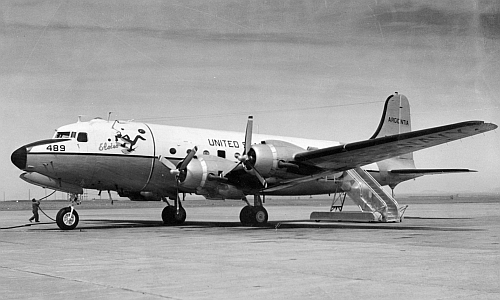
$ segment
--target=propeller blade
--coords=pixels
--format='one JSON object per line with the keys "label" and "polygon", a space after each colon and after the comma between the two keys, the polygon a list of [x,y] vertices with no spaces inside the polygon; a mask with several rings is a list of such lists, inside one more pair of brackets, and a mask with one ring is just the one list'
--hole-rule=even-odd
{"label": "propeller blade", "polygon": [[248,118],[246,130],[245,135],[245,146],[244,155],[248,154],[249,151],[251,147],[252,140],[253,122],[253,116],[249,116]]}
{"label": "propeller blade", "polygon": [[195,145],[191,151],[190,151],[182,162],[179,168],[179,170],[184,170],[188,167],[187,166],[194,156],[195,156],[196,152],[198,149]]}
{"label": "propeller blade", "polygon": [[254,174],[258,179],[264,188],[267,188],[267,183],[265,179],[257,170],[258,169],[253,168],[252,171]]}
{"label": "propeller blade", "polygon": [[171,170],[175,170],[176,168],[176,167],[171,161],[164,157],[163,156],[160,160],[161,163],[165,165],[165,166]]}

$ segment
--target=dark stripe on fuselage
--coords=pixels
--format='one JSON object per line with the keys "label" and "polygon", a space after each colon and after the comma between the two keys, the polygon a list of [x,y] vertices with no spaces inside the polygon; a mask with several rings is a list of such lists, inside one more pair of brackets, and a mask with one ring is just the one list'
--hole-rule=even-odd
{"label": "dark stripe on fuselage", "polygon": [[[86,153],[85,153],[63,152],[28,152],[28,155],[63,155],[67,156],[71,155],[78,156],[99,156],[120,157],[126,157],[145,158],[157,158],[156,156],[144,155],[130,155],[109,153],[90,153],[92,152]],[[179,159],[177,158],[172,158],[175,159]]]}
{"label": "dark stripe on fuselage", "polygon": [[[28,152],[28,155],[60,155],[71,156],[69,155],[78,156],[90,156],[123,157],[145,158],[159,159],[157,158],[160,158],[156,156],[138,155],[131,155],[117,154],[109,153],[111,154],[101,153],[80,153],[58,152]],[[183,158],[175,157],[163,157],[169,160],[173,160],[175,164],[183,160]],[[155,159],[153,162],[156,163]]]}
{"label": "dark stripe on fuselage", "polygon": [[72,139],[64,138],[58,138],[56,139],[49,139],[37,141],[23,146],[24,147],[28,149],[33,147],[42,145],[54,143],[63,142],[71,140]]}

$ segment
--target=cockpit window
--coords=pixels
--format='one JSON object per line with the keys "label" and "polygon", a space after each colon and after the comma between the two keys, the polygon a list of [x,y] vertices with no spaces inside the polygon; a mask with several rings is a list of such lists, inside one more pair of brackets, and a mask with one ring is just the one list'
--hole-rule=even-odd
{"label": "cockpit window", "polygon": [[69,138],[70,136],[70,132],[57,132],[56,137],[57,138]]}
{"label": "cockpit window", "polygon": [[87,133],[81,132],[79,133],[78,133],[77,137],[77,141],[80,142],[87,142],[88,140]]}
{"label": "cockpit window", "polygon": [[71,138],[75,138],[76,136],[76,132],[71,132]]}

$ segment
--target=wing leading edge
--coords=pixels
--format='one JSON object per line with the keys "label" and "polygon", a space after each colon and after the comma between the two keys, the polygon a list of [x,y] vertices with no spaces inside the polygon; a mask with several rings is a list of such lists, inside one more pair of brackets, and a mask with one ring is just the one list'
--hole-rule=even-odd
{"label": "wing leading edge", "polygon": [[480,121],[467,121],[458,123],[409,132],[335,146],[316,150],[298,153],[294,157],[294,161],[303,164],[318,167],[324,170],[320,173],[279,183],[278,185],[264,190],[269,192],[292,186],[296,184],[313,180],[335,173],[344,171],[394,157],[442,144],[496,129],[497,125]]}

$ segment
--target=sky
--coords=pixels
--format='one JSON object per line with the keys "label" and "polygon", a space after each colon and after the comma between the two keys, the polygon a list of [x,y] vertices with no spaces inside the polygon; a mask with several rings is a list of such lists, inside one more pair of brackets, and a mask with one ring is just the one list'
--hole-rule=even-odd
{"label": "sky", "polygon": [[[51,137],[57,127],[76,122],[79,115],[86,121],[96,117],[120,119],[162,124],[244,131],[247,115],[254,115],[255,130],[262,133],[346,142],[359,141],[370,137],[378,125],[385,99],[396,90],[410,99],[413,130],[470,120],[481,120],[500,124],[500,5],[495,1],[227,1],[55,1],[0,1],[0,124],[3,131],[0,146],[0,200],[22,199],[45,195],[46,191],[18,179],[21,172],[10,161],[11,152],[24,144]],[[500,136],[498,130],[414,153],[417,168],[471,168],[479,173],[431,176],[400,184],[395,193],[425,193],[431,191],[450,193],[500,192]]]}

